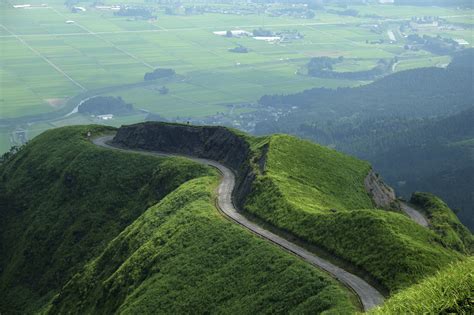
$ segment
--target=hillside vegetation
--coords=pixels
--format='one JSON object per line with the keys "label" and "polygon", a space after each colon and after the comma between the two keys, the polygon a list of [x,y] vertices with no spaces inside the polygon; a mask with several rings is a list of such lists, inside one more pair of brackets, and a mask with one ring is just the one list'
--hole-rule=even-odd
{"label": "hillside vegetation", "polygon": [[94,126],[90,127],[69,127],[46,132],[34,140],[0,168],[1,185],[3,191],[0,198],[9,205],[0,211],[0,293],[0,310],[24,310],[35,307],[35,303],[48,296],[62,285],[90,259],[94,257],[116,236],[149,206],[155,203],[188,179],[210,173],[209,169],[183,159],[160,159],[131,154],[124,154],[97,148],[87,141],[85,134],[90,131],[94,134],[111,131],[110,128]]}
{"label": "hillside vegetation", "polygon": [[456,216],[441,199],[431,194],[417,192],[412,195],[411,200],[412,203],[422,208],[429,219],[433,230],[440,235],[440,241],[444,246],[458,251],[464,253],[469,254],[474,252],[474,237],[466,227],[462,225]]}
{"label": "hillside vegetation", "polygon": [[264,172],[254,183],[253,190],[245,205],[246,210],[277,227],[282,229],[347,261],[369,274],[382,286],[390,291],[396,291],[409,286],[460,257],[459,252],[443,246],[446,238],[418,225],[402,214],[397,212],[375,209],[364,187],[363,182],[371,167],[367,163],[315,144],[289,136],[277,135],[268,138],[268,148]]}
{"label": "hillside vegetation", "polygon": [[66,285],[52,303],[47,313],[66,312],[72,308],[75,313],[136,313],[197,314],[216,313],[263,314],[286,313],[292,310],[298,313],[318,313],[329,310],[331,314],[354,312],[345,294],[334,282],[310,266],[288,255],[223,218],[214,208],[212,196],[217,180],[217,176],[194,179],[184,184],[148,210],[108,245],[104,252],[91,262]]}
{"label": "hillside vegetation", "polygon": [[0,313],[35,313],[41,311],[52,313],[198,313],[232,310],[241,313],[286,313],[292,311],[299,313],[350,313],[355,311],[348,292],[328,276],[224,219],[215,209],[213,195],[218,178],[214,170],[181,158],[160,158],[98,148],[85,137],[88,130],[94,136],[114,130],[110,128],[97,126],[79,126],[62,128],[45,132],[0,166],[0,296]]}
{"label": "hillside vegetation", "polygon": [[474,299],[472,294],[474,290],[474,258],[471,257],[463,261],[453,264],[434,275],[411,287],[395,295],[385,302],[383,306],[373,310],[370,314],[390,315],[407,314],[472,314],[474,311]]}
{"label": "hillside vegetation", "polygon": [[197,126],[149,122],[120,128],[114,140],[118,144],[135,148],[196,155],[203,158],[218,160],[234,170],[238,176],[234,201],[246,213],[290,237],[296,237],[311,248],[324,251],[335,256],[364,276],[388,292],[395,292],[410,286],[454,261],[462,258],[468,252],[458,247],[445,245],[450,243],[448,236],[416,224],[407,216],[396,209],[384,210],[375,207],[364,185],[364,180],[372,169],[368,163],[345,155],[334,150],[286,135],[278,135],[255,138],[223,127]]}

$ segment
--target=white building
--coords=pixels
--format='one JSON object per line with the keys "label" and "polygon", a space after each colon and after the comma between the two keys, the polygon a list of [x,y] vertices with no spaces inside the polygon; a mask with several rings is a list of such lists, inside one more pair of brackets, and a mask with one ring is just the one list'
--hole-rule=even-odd
{"label": "white building", "polygon": [[113,119],[113,114],[106,114],[102,115],[98,115],[95,117],[101,120],[109,120]]}

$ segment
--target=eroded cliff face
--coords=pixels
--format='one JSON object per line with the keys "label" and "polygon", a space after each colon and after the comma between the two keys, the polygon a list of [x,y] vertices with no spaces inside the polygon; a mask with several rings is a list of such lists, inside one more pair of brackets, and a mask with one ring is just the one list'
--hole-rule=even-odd
{"label": "eroded cliff face", "polygon": [[[253,182],[256,177],[255,170],[251,165],[252,153],[249,145],[244,138],[224,127],[216,126],[195,126],[154,122],[147,122],[138,124],[120,127],[113,141],[116,144],[132,148],[184,154],[217,161],[232,169],[236,175],[236,187],[234,199],[238,207],[242,207],[245,197],[249,194]],[[261,161],[256,161],[259,165]]]}
{"label": "eroded cliff face", "polygon": [[392,207],[396,200],[396,196],[394,191],[391,187],[384,183],[381,177],[372,170],[371,170],[365,179],[364,183],[366,190],[370,195],[373,201],[377,207],[385,209]]}

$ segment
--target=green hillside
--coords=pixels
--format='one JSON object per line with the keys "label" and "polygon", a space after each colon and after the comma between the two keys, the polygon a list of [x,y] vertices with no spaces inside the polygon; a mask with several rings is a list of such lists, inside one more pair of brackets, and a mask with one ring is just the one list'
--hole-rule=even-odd
{"label": "green hillside", "polygon": [[456,216],[441,199],[429,193],[425,193],[415,192],[411,198],[411,202],[421,208],[429,219],[433,230],[440,236],[440,242],[446,247],[468,254],[474,252],[474,237],[470,232],[459,220]]}
{"label": "green hillside", "polygon": [[252,236],[246,231],[226,220],[217,212],[212,203],[212,196],[217,180],[216,175],[188,181],[166,197],[158,204],[150,208],[108,245],[104,252],[90,263],[61,290],[61,295],[53,300],[48,313],[66,312],[71,309],[78,313],[97,313],[108,314],[112,312],[141,314],[156,313],[178,314],[233,313],[246,314],[265,313],[272,314],[293,311],[300,313],[330,311],[334,313],[349,313],[354,311],[345,294],[334,282],[310,266],[284,253],[280,249]]}
{"label": "green hillside", "polygon": [[309,142],[285,135],[277,135],[270,138],[266,164],[265,175],[270,177],[273,182],[279,187],[285,198],[294,206],[309,212],[327,211],[331,209],[344,210],[358,208],[371,208],[373,205],[363,186],[363,182],[370,169],[370,165],[365,162]]}
{"label": "green hillside", "polygon": [[432,230],[421,227],[399,212],[375,209],[364,189],[363,180],[371,168],[367,163],[344,155],[333,150],[289,136],[277,135],[268,138],[268,150],[264,172],[254,183],[253,191],[245,205],[246,210],[283,231],[287,231],[312,245],[316,246],[348,262],[359,269],[362,274],[369,274],[381,287],[393,292],[409,286],[461,257],[465,250],[458,251],[445,245],[449,236],[441,236]]}
{"label": "green hillside", "polygon": [[[113,128],[98,126],[80,126],[55,129],[42,134],[0,165],[0,288],[0,312],[98,314],[121,313],[314,313],[337,314],[354,313],[358,307],[351,293],[326,274],[225,219],[215,208],[215,194],[219,177],[216,171],[182,158],[161,158],[100,148],[91,143],[86,135],[89,130],[93,136],[115,132]],[[399,295],[408,294],[429,277],[466,259],[472,252],[473,237],[444,203],[432,194],[415,193],[412,200],[430,220],[429,229],[418,225],[396,209],[377,209],[366,190],[364,181],[371,168],[369,164],[331,149],[286,135],[255,138],[226,128],[157,123],[148,123],[122,127],[117,134],[120,144],[179,152],[183,151],[227,163],[237,172],[236,200],[248,215],[276,232],[296,240],[311,250],[321,253],[367,279],[394,297],[387,305],[389,310],[398,308]],[[451,299],[455,295],[463,299],[465,278],[460,273],[434,278],[432,288],[440,288],[445,280],[455,283],[446,297],[446,310],[454,309],[465,302]]]}
{"label": "green hillside", "polygon": [[394,314],[472,314],[474,311],[474,302],[472,293],[474,290],[474,258],[470,257],[469,259],[453,264],[434,275],[424,280],[420,283],[391,297],[383,306],[373,310],[370,314]]}
{"label": "green hillside", "polygon": [[[221,127],[204,127],[150,122],[122,127],[116,137],[118,144],[132,147],[183,153],[218,160],[232,168],[237,174],[237,191],[234,197],[240,207],[253,218],[286,237],[296,238],[311,250],[315,250],[333,258],[387,292],[393,293],[416,283],[470,252],[466,230],[452,229],[450,235],[439,232],[435,220],[430,228],[424,228],[396,209],[390,210],[376,209],[365,189],[364,180],[371,169],[368,163],[342,154],[334,150],[286,135],[278,135],[256,138]],[[453,235],[458,237],[461,242],[454,246]],[[453,215],[447,207],[444,212]]]}
{"label": "green hillside", "polygon": [[215,209],[212,196],[217,183],[216,171],[181,158],[159,158],[114,151],[96,147],[85,138],[88,130],[95,136],[113,129],[96,126],[64,127],[49,131],[34,139],[18,153],[0,166],[0,275],[0,313],[34,313],[41,309],[53,313],[110,313],[114,311],[126,313],[173,313],[236,310],[242,313],[253,313],[257,310],[263,313],[308,312],[349,313],[355,310],[349,293],[330,277],[224,219]]}
{"label": "green hillside", "polygon": [[0,169],[2,191],[1,198],[9,205],[0,211],[0,242],[1,246],[0,265],[0,290],[2,296],[0,307],[5,310],[21,310],[35,307],[35,302],[41,302],[61,286],[89,260],[98,255],[113,238],[132,222],[149,206],[158,201],[181,184],[194,177],[210,174],[210,170],[183,159],[167,160],[128,154],[128,155],[96,148],[84,138],[89,129],[94,134],[112,129],[96,126],[63,128],[47,132],[33,141]]}

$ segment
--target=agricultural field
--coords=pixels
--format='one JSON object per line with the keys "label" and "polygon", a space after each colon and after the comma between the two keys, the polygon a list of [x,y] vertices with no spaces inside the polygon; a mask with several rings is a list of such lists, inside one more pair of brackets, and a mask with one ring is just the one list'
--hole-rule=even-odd
{"label": "agricultural field", "polygon": [[[218,113],[233,115],[253,110],[262,94],[291,93],[314,87],[328,87],[355,86],[368,82],[317,78],[302,75],[300,71],[311,58],[319,56],[344,57],[345,61],[337,66],[337,71],[357,71],[370,69],[381,59],[400,58],[395,71],[427,66],[442,66],[449,63],[450,57],[435,55],[426,51],[408,51],[404,49],[405,41],[395,30],[397,20],[410,19],[420,9],[415,7],[383,6],[353,6],[360,13],[357,18],[317,11],[314,18],[283,16],[276,17],[257,10],[252,14],[245,15],[217,13],[165,15],[164,7],[139,1],[130,4],[154,8],[157,18],[148,20],[114,15],[114,11],[92,7],[92,3],[80,3],[86,10],[74,13],[62,1],[16,0],[1,3],[2,17],[0,24],[0,88],[0,152],[6,151],[11,144],[11,133],[19,128],[26,131],[28,140],[47,128],[78,123],[104,123],[116,125],[144,120],[144,113],[103,122],[90,117],[65,117],[48,120],[48,115],[60,111],[66,113],[76,105],[67,101],[80,94],[108,88],[97,94],[119,96],[139,109],[171,119],[209,116]],[[212,32],[231,30],[243,30],[251,32],[259,27],[276,33],[288,30],[295,30],[304,36],[300,39],[278,42],[269,42],[248,37],[234,37],[218,36]],[[165,95],[159,93],[160,84],[140,86],[120,87],[142,82],[144,74],[160,67],[175,69],[177,77],[165,83],[170,92]],[[472,24],[471,11],[435,7],[423,8],[420,14],[444,17],[453,23]],[[423,34],[465,39],[472,48],[472,29],[425,29]],[[392,29],[397,40],[392,42],[387,32],[375,33],[366,25],[375,23],[370,14],[380,16],[379,20],[388,19],[385,28]],[[249,53],[235,53],[228,50],[239,46],[247,47]],[[41,121],[17,120],[26,116],[43,115]],[[252,104],[247,108],[232,109],[234,104]],[[123,1],[106,1],[104,5],[123,5]],[[26,8],[13,8],[24,3],[32,5]],[[227,6],[215,4],[218,10]],[[382,39],[384,43],[371,43]]]}

